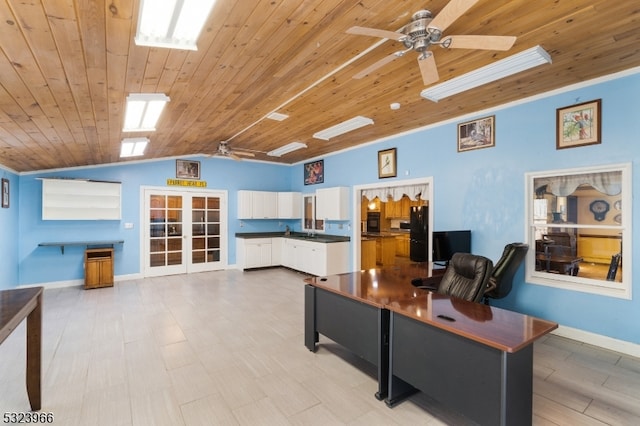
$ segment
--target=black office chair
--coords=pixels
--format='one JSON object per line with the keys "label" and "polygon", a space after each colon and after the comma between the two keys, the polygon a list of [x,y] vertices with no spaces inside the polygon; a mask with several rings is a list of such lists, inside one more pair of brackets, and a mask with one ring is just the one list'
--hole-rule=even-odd
{"label": "black office chair", "polygon": [[505,246],[501,257],[495,265],[492,272],[489,280],[488,287],[484,295],[486,304],[488,304],[488,298],[499,299],[508,295],[512,288],[513,278],[525,257],[529,246],[523,243],[510,243]]}
{"label": "black office chair", "polygon": [[493,268],[493,264],[491,260],[482,256],[465,253],[454,253],[442,278],[439,285],[422,286],[415,283],[416,287],[429,290],[434,290],[438,293],[456,297],[470,301],[477,302],[481,302]]}

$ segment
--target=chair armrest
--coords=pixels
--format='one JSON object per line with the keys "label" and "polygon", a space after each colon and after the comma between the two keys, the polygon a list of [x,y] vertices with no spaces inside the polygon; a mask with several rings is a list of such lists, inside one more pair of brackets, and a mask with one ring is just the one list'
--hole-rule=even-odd
{"label": "chair armrest", "polygon": [[416,278],[411,281],[411,284],[417,288],[426,290],[437,291],[439,287],[441,281],[444,275],[439,275],[437,276],[420,278]]}

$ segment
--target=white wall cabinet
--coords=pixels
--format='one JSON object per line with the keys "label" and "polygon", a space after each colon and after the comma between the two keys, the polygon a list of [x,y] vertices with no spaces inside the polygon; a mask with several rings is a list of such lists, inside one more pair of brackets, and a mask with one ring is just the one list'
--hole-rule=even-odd
{"label": "white wall cabinet", "polygon": [[316,215],[317,219],[342,221],[349,220],[349,187],[333,187],[331,188],[324,188],[316,190]]}
{"label": "white wall cabinet", "polygon": [[78,179],[42,179],[42,220],[121,220],[121,184],[117,182],[107,182]]}
{"label": "white wall cabinet", "polygon": [[297,219],[301,218],[301,193],[297,192],[281,192],[240,190],[238,193],[238,219]]}
{"label": "white wall cabinet", "polygon": [[277,203],[278,201],[278,192],[240,190],[238,193],[238,219],[277,219],[278,209]]}
{"label": "white wall cabinet", "polygon": [[278,198],[277,203],[278,212],[276,216],[280,219],[300,219],[302,216],[301,212],[302,210],[301,192],[278,192],[277,195]]}

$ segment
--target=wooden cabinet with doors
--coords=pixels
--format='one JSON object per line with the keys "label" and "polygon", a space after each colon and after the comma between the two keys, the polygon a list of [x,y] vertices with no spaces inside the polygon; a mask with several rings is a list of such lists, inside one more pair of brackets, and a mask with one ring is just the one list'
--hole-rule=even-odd
{"label": "wooden cabinet with doors", "polygon": [[113,261],[114,255],[114,248],[95,248],[85,250],[85,289],[108,287],[113,286],[114,282],[114,265]]}

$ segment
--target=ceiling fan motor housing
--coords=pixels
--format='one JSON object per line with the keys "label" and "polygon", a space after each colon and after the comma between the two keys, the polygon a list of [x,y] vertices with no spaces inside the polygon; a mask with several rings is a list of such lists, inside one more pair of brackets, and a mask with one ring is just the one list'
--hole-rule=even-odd
{"label": "ceiling fan motor housing", "polygon": [[442,34],[438,29],[428,27],[433,18],[432,13],[428,10],[420,10],[412,15],[412,22],[407,25],[403,28],[402,32],[408,36],[403,42],[406,47],[421,53],[426,51],[430,45],[439,41]]}

